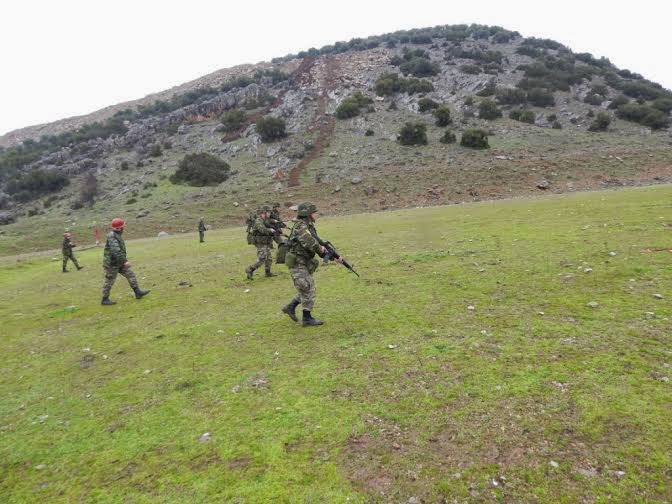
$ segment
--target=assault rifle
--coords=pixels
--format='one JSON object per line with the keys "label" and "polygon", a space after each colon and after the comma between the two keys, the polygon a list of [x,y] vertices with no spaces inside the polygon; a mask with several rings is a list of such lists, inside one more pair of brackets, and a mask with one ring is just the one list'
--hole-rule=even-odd
{"label": "assault rifle", "polygon": [[327,252],[324,257],[325,261],[331,261],[341,259],[341,263],[349,270],[357,276],[360,277],[360,275],[354,270],[353,266],[346,261],[337,251],[331,242],[327,241],[322,241],[320,245],[324,246]]}

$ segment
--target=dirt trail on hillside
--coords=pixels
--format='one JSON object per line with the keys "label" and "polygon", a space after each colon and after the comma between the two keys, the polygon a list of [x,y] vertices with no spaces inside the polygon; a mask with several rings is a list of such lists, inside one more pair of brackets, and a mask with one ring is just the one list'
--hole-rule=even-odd
{"label": "dirt trail on hillside", "polygon": [[335,89],[335,82],[339,65],[335,57],[328,55],[325,59],[325,68],[317,71],[324,70],[317,75],[313,75],[311,71],[315,61],[312,62],[311,69],[308,70],[308,83],[312,84],[317,80],[320,89],[322,90],[317,101],[317,108],[314,122],[308,130],[309,133],[317,132],[317,138],[312,148],[307,154],[297,165],[292,168],[289,174],[288,187],[295,187],[300,185],[300,177],[304,169],[315,159],[320,157],[325,148],[329,146],[330,139],[333,135],[335,127],[335,117],[326,115],[326,111],[329,98],[329,92]]}

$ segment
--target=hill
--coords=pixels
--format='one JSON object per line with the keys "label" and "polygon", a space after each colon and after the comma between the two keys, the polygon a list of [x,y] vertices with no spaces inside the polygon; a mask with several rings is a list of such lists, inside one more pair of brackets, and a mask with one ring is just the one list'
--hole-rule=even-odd
{"label": "hill", "polygon": [[[338,214],[462,202],[550,192],[567,192],[618,186],[653,184],[672,181],[672,153],[669,127],[672,93],[656,83],[587,53],[576,53],[553,40],[528,38],[499,27],[456,25],[413,30],[339,43],[266,62],[224,70],[136,102],[117,105],[94,114],[6,137],[0,158],[0,255],[57,247],[61,229],[68,228],[88,236],[93,222],[107,222],[118,214],[133,222],[138,236],[191,230],[201,214],[214,226],[237,225],[259,204],[275,200],[288,207],[310,198],[331,214]],[[204,188],[172,183],[170,178],[186,155],[202,153],[214,155],[229,165],[225,181]],[[487,137],[487,149],[477,150],[461,144],[474,128]],[[406,122],[411,136],[400,136]]]}
{"label": "hill", "polygon": [[335,241],[363,275],[360,279],[334,264],[317,271],[318,301],[314,312],[328,322],[318,329],[298,327],[278,310],[294,294],[286,268],[275,278],[243,281],[243,267],[253,260],[254,251],[239,240],[241,229],[213,231],[201,245],[195,233],[164,239],[143,239],[128,243],[129,257],[151,295],[137,302],[121,280],[112,291],[118,306],[99,306],[101,250],[88,250],[78,255],[85,269],[65,276],[45,253],[0,259],[0,317],[3,321],[3,356],[0,369],[0,492],[4,502],[365,502],[669,502],[672,498],[669,470],[672,434],[669,420],[670,390],[670,185],[655,187],[355,215],[319,221],[320,234]]}

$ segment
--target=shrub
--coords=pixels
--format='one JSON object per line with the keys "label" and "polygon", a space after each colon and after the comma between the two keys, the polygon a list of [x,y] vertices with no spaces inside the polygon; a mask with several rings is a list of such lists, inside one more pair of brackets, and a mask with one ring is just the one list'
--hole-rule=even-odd
{"label": "shrub", "polygon": [[520,89],[508,88],[498,88],[495,93],[497,103],[501,105],[515,105],[524,104],[527,99],[527,94],[524,90]]}
{"label": "shrub", "polygon": [[533,111],[529,110],[523,110],[517,109],[519,110],[512,110],[509,114],[509,118],[518,121],[531,124],[535,124],[536,117]]}
{"label": "shrub", "polygon": [[158,144],[154,144],[150,147],[149,154],[150,157],[160,157],[163,153],[161,146],[157,143]]}
{"label": "shrub", "polygon": [[129,165],[127,161],[122,161],[121,165],[120,163],[120,168],[122,171],[126,171],[129,169]]}
{"label": "shrub", "polygon": [[439,73],[439,66],[428,59],[423,57],[413,57],[412,59],[401,64],[399,68],[404,75],[412,75],[416,77],[425,77],[434,76]]}
{"label": "shrub", "polygon": [[484,100],[480,102],[478,108],[479,114],[479,118],[489,120],[493,120],[502,117],[502,113],[494,102],[490,100]]}
{"label": "shrub", "polygon": [[477,92],[475,96],[484,97],[489,97],[495,95],[496,91],[496,86],[494,81],[490,80],[483,89]]}
{"label": "shrub", "polygon": [[670,121],[668,115],[657,109],[647,105],[642,105],[634,103],[628,103],[618,108],[616,112],[617,117],[629,121],[638,123],[654,129],[668,128]]}
{"label": "shrub", "polygon": [[555,102],[553,94],[543,89],[535,88],[529,90],[527,94],[527,101],[531,104],[535,106],[542,107],[547,107],[554,106]]}
{"label": "shrub", "polygon": [[165,140],[163,143],[163,148],[167,150],[172,149],[172,142],[169,140]]}
{"label": "shrub", "polygon": [[127,206],[129,204],[133,204],[137,202],[137,199],[133,197],[126,200],[126,202]]}
{"label": "shrub", "polygon": [[482,68],[477,65],[470,64],[460,65],[459,69],[461,72],[472,75],[477,75],[481,73],[482,73]]}
{"label": "shrub", "polygon": [[20,195],[19,199],[22,201],[28,201],[39,197],[46,194],[58,191],[69,185],[70,181],[65,175],[52,171],[48,171],[36,169],[19,176],[9,181],[6,188],[6,192],[11,195]]}
{"label": "shrub", "polygon": [[357,91],[349,97],[345,98],[339,105],[336,110],[336,116],[340,119],[347,119],[359,115],[361,108],[373,103],[373,100],[359,91]]}
{"label": "shrub", "polygon": [[426,80],[413,78],[409,79],[400,78],[398,74],[394,73],[385,73],[378,78],[374,86],[376,93],[381,96],[392,95],[402,92],[406,92],[410,95],[417,93],[426,93],[434,90],[432,83]]}
{"label": "shrub", "polygon": [[256,132],[260,135],[262,142],[271,142],[287,136],[285,129],[286,125],[283,119],[270,116],[258,119],[256,125]]}
{"label": "shrub", "polygon": [[446,130],[442,136],[440,137],[439,141],[444,144],[452,144],[456,142],[456,135],[450,130]]}
{"label": "shrub", "polygon": [[598,94],[591,92],[589,93],[588,93],[584,99],[584,103],[586,103],[592,105],[597,106],[601,105],[604,100],[604,97]]}
{"label": "shrub", "polygon": [[627,82],[623,84],[621,90],[626,95],[635,98],[642,98],[646,100],[654,100],[661,97],[664,97],[665,93],[664,90],[650,82],[644,81],[633,81],[631,82]]}
{"label": "shrub", "polygon": [[374,136],[375,133],[374,130],[370,129],[367,129],[365,132],[365,136],[370,137],[370,136]]}
{"label": "shrub", "polygon": [[555,129],[562,129],[562,126],[560,122],[556,120],[555,120],[552,125],[552,128]]}
{"label": "shrub", "polygon": [[433,115],[436,121],[435,122],[436,126],[443,127],[448,126],[452,121],[451,116],[451,112],[448,106],[444,105],[434,110]]}
{"label": "shrub", "polygon": [[466,129],[463,134],[460,143],[461,146],[476,149],[485,149],[489,148],[488,137],[487,132],[481,129]]}
{"label": "shrub", "polygon": [[599,112],[594,120],[589,127],[588,130],[592,132],[596,132],[607,131],[608,127],[611,122],[611,118],[609,114],[605,112]]}
{"label": "shrub", "polygon": [[403,127],[402,127],[398,136],[398,140],[401,145],[427,145],[426,124],[419,122],[406,122]]}
{"label": "shrub", "polygon": [[627,96],[623,95],[619,95],[609,104],[608,108],[613,110],[618,108],[630,102],[630,100]]}
{"label": "shrub", "polygon": [[464,101],[464,104],[467,106],[472,106],[474,102],[474,100],[472,96],[467,96]]}
{"label": "shrub", "polygon": [[244,124],[246,119],[246,115],[244,111],[238,109],[234,109],[226,112],[221,118],[221,130],[228,133],[238,131]]}
{"label": "shrub", "polygon": [[170,181],[175,184],[182,183],[198,187],[216,185],[224,181],[229,177],[230,167],[225,161],[213,155],[206,153],[187,154],[179,163],[177,171],[170,177]]}
{"label": "shrub", "polygon": [[585,115],[589,118],[591,118],[595,116],[595,114],[593,110],[588,110],[587,114]]}
{"label": "shrub", "polygon": [[433,100],[429,98],[421,98],[418,102],[418,108],[419,112],[428,112],[426,111],[437,109],[439,106],[439,104]]}
{"label": "shrub", "polygon": [[672,109],[672,98],[658,98],[651,103],[652,107],[657,109],[666,114],[669,114]]}
{"label": "shrub", "polygon": [[392,101],[388,107],[388,111],[394,111],[398,110],[398,107],[395,101]]}
{"label": "shrub", "polygon": [[547,117],[547,119],[549,122],[553,122],[557,120],[557,115],[553,113],[554,114],[549,114]]}

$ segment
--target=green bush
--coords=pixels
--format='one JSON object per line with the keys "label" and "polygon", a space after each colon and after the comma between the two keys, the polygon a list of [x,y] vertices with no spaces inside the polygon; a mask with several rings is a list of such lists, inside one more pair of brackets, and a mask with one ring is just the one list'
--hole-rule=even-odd
{"label": "green bush", "polygon": [[552,93],[543,89],[535,88],[529,90],[527,94],[527,101],[531,104],[535,106],[542,107],[550,107],[555,105],[554,97]]}
{"label": "green bush", "polygon": [[398,140],[401,145],[427,145],[426,125],[421,122],[406,122],[403,127],[402,127],[398,136]]}
{"label": "green bush", "polygon": [[374,136],[375,133],[374,130],[370,129],[367,129],[365,132],[365,136],[370,137],[370,136]]}
{"label": "green bush", "polygon": [[618,95],[620,96],[615,97],[613,101],[609,104],[608,108],[613,110],[618,108],[630,102],[630,100],[627,96],[623,95]]}
{"label": "green bush", "polygon": [[405,75],[412,75],[416,77],[426,77],[438,75],[440,69],[438,65],[423,57],[413,57],[412,59],[403,63],[399,67],[401,72]]}
{"label": "green bush", "polygon": [[216,185],[228,179],[230,170],[230,166],[226,162],[219,158],[208,153],[187,154],[179,163],[177,171],[170,177],[170,181],[174,184],[184,183],[188,185],[199,187]]}
{"label": "green bush", "polygon": [[554,113],[547,115],[547,119],[549,122],[553,122],[557,120],[557,115]]}
{"label": "green bush", "polygon": [[669,114],[672,109],[672,98],[658,98],[651,103],[652,107],[657,109],[666,114]]}
{"label": "green bush", "polygon": [[359,115],[361,108],[373,103],[373,100],[369,97],[365,95],[360,91],[357,91],[349,97],[345,98],[339,105],[336,110],[336,116],[340,119],[345,119],[354,117]]}
{"label": "green bush", "polygon": [[6,192],[11,195],[16,195],[20,201],[29,201],[42,196],[42,195],[59,191],[71,183],[68,177],[60,173],[38,169],[36,169],[18,176],[9,181],[6,188]]}
{"label": "green bush", "polygon": [[486,99],[480,102],[478,108],[479,114],[479,118],[489,120],[493,120],[502,117],[502,113],[494,102]]}
{"label": "green bush", "polygon": [[591,92],[586,95],[586,96],[583,101],[588,104],[592,105],[597,106],[601,105],[604,100],[604,96]]}
{"label": "green bush", "polygon": [[221,118],[221,130],[225,132],[229,133],[237,131],[245,124],[246,116],[245,111],[237,109],[232,109],[223,114]]}
{"label": "green bush", "polygon": [[256,126],[256,132],[260,135],[262,142],[271,142],[285,137],[287,134],[285,129],[286,125],[283,119],[270,116],[257,119]]}
{"label": "green bush", "polygon": [[562,129],[562,126],[560,122],[556,120],[552,123],[552,128],[555,129]]}
{"label": "green bush", "polygon": [[85,177],[80,190],[80,200],[79,200],[82,204],[93,205],[95,198],[98,194],[98,181],[93,172],[89,172]]}
{"label": "green bush", "polygon": [[128,199],[127,198],[126,203],[127,205],[136,203],[137,201],[137,199],[133,197]]}
{"label": "green bush", "polygon": [[647,105],[642,105],[635,103],[630,103],[623,105],[616,110],[617,117],[628,121],[635,122],[654,129],[660,129],[669,127],[670,121],[668,115],[657,109]]}
{"label": "green bush", "polygon": [[605,112],[599,112],[594,120],[589,127],[588,130],[592,132],[599,132],[606,131],[611,122],[611,118],[609,114]]}
{"label": "green bush", "polygon": [[489,97],[495,95],[496,91],[496,86],[494,80],[490,80],[483,89],[482,89],[476,93],[476,96],[483,97]]}
{"label": "green bush", "polygon": [[446,130],[443,135],[439,138],[440,143],[447,144],[452,144],[456,142],[456,135],[450,130]]}
{"label": "green bush", "polygon": [[519,110],[512,110],[509,114],[509,118],[518,121],[531,124],[535,124],[536,117],[533,111],[529,110],[523,110],[517,109]]}
{"label": "green bush", "polygon": [[526,103],[527,99],[527,94],[524,90],[520,89],[510,88],[498,88],[495,93],[495,98],[497,102],[501,105],[517,105]]}
{"label": "green bush", "polygon": [[467,106],[472,106],[474,102],[474,100],[473,96],[467,96],[464,101],[464,104]]}
{"label": "green bush", "polygon": [[381,96],[390,96],[404,91],[410,95],[418,93],[426,93],[434,90],[432,83],[426,80],[412,78],[408,79],[400,78],[398,74],[394,73],[385,73],[378,78],[374,86],[376,93]]}
{"label": "green bush", "polygon": [[481,73],[482,73],[482,69],[478,65],[468,64],[464,64],[459,67],[459,70],[464,73],[472,75],[477,75]]}
{"label": "green bush", "polygon": [[435,122],[436,126],[443,127],[448,126],[452,121],[451,116],[451,112],[448,106],[443,105],[433,111],[433,115],[435,118]]}
{"label": "green bush", "polygon": [[657,85],[654,84],[647,81],[633,81],[629,82],[626,82],[622,85],[621,90],[624,94],[633,98],[642,98],[645,100],[654,100],[665,96],[665,91]]}
{"label": "green bush", "polygon": [[433,100],[429,98],[421,98],[418,102],[418,108],[419,112],[425,112],[439,108],[439,104]]}
{"label": "green bush", "polygon": [[123,171],[127,171],[129,168],[129,163],[126,161],[122,161],[122,162],[120,165],[120,169]]}
{"label": "green bush", "polygon": [[162,149],[160,145],[161,144],[156,143],[151,146],[149,152],[149,156],[152,157],[160,157],[163,153]]}
{"label": "green bush", "polygon": [[488,136],[487,132],[481,129],[466,129],[461,138],[460,145],[464,147],[476,149],[489,149]]}

